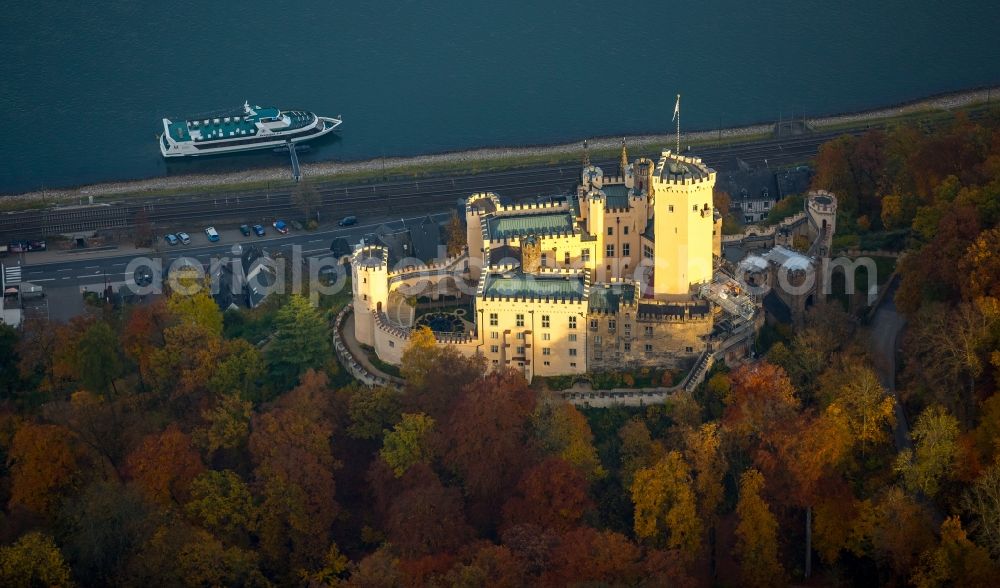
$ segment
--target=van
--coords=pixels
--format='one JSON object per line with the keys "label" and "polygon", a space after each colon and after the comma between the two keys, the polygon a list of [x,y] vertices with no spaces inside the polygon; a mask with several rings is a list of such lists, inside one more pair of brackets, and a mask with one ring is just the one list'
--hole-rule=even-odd
{"label": "van", "polygon": [[216,242],[220,240],[220,236],[214,227],[207,227],[205,230],[205,234],[210,242]]}

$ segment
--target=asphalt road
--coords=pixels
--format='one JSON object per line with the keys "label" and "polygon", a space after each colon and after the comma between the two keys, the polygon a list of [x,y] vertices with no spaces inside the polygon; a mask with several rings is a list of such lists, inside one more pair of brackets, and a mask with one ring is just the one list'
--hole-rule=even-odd
{"label": "asphalt road", "polygon": [[[349,227],[337,227],[307,232],[291,232],[287,235],[279,235],[269,227],[266,237],[245,237],[236,230],[220,231],[220,242],[210,243],[201,231],[191,231],[192,244],[169,246],[162,243],[155,253],[130,249],[112,254],[106,251],[93,253],[81,252],[58,254],[51,252],[44,254],[29,253],[23,256],[21,267],[21,281],[37,284],[47,289],[109,283],[114,284],[128,283],[137,268],[148,264],[147,260],[158,262],[164,271],[182,257],[192,259],[207,268],[213,259],[232,258],[239,257],[233,250],[235,245],[257,244],[273,255],[280,252],[290,255],[296,245],[304,258],[329,256],[331,242],[338,237],[346,238],[349,243],[355,243],[364,235],[383,225],[394,227],[423,219],[426,215],[402,218],[374,217]],[[446,220],[452,211],[433,213],[432,218],[439,221]],[[8,257],[7,265],[17,261]]]}

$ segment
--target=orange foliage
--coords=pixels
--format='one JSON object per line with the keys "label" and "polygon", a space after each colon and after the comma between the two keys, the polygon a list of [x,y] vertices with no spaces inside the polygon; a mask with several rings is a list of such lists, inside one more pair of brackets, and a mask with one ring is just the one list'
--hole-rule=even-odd
{"label": "orange foliage", "polygon": [[204,470],[204,466],[188,435],[182,432],[175,424],[171,424],[166,430],[161,433],[147,436],[133,452],[126,458],[126,467],[128,474],[151,499],[162,504],[183,504],[188,500],[191,482]]}

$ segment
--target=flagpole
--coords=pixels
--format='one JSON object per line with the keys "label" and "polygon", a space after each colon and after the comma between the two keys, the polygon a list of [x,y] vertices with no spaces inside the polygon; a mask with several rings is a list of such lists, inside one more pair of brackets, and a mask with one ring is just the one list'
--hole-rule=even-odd
{"label": "flagpole", "polygon": [[675,107],[676,121],[676,153],[679,157],[680,153],[680,107],[679,109],[680,101],[680,94],[678,94],[676,103]]}

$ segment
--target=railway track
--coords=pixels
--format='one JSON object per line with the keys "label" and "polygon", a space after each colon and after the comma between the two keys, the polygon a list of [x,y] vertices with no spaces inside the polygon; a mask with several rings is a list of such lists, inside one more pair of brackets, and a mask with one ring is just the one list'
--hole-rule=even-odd
{"label": "railway track", "polygon": [[[294,201],[292,188],[284,187],[276,190],[230,191],[133,200],[96,205],[35,210],[0,214],[0,243],[12,239],[36,239],[49,235],[111,229],[128,229],[143,215],[157,229],[167,229],[197,220],[199,225],[223,221],[264,222],[279,217],[301,215]],[[579,183],[579,165],[557,165],[466,175],[452,175],[412,180],[400,180],[344,186],[332,183],[315,185],[320,200],[315,206],[321,217],[356,215],[377,212],[411,213],[454,205],[460,199],[475,191],[493,191],[510,200],[566,193]],[[735,169],[738,160],[752,167],[788,165],[812,159],[822,143],[845,134],[859,135],[873,128],[885,128],[885,122],[863,127],[722,146],[704,146],[692,152],[716,170]],[[618,159],[602,159],[594,162],[611,173],[617,173]],[[932,130],[943,123],[936,121],[923,124],[925,130]],[[984,110],[970,112],[970,119],[985,117]],[[658,153],[634,154],[656,159]]]}

